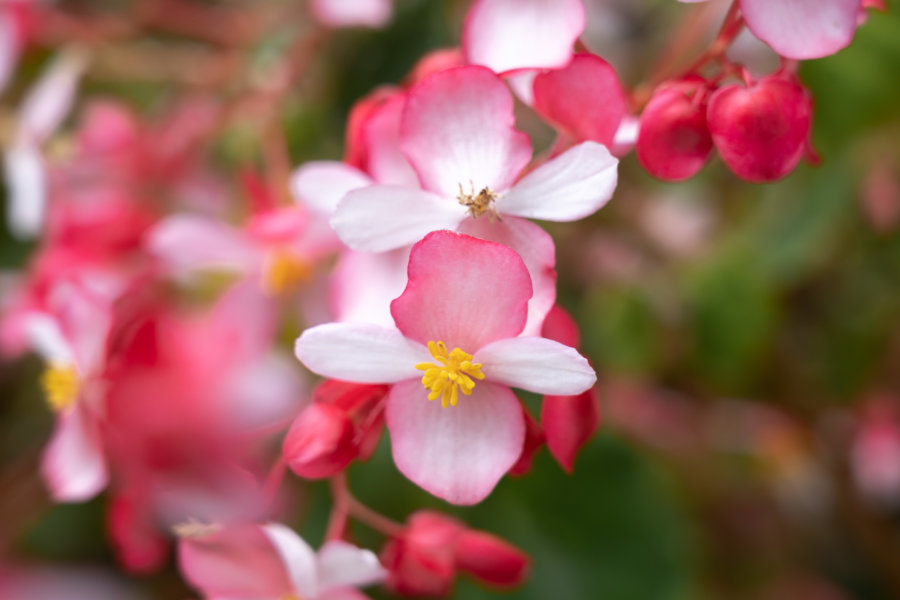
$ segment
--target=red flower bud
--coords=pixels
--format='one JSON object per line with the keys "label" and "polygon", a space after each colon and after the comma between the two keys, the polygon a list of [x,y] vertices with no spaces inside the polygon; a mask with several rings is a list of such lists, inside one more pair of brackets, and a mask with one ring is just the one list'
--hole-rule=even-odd
{"label": "red flower bud", "polygon": [[544,443],[544,435],[540,425],[523,406],[523,413],[525,418],[526,428],[525,440],[523,445],[522,452],[518,460],[511,468],[509,472],[510,476],[519,476],[527,474],[531,470],[534,460],[534,456]]}
{"label": "red flower bud", "polygon": [[522,551],[501,539],[482,531],[466,530],[457,538],[456,555],[457,567],[484,582],[495,586],[508,587],[518,585],[524,581],[528,574],[530,563],[529,557]]}
{"label": "red flower bud", "polygon": [[715,144],[726,164],[739,178],[758,183],[775,181],[785,176],[794,169],[807,150],[811,125],[812,103],[808,92],[795,81],[770,76],[749,87],[734,84],[718,89],[710,98],[708,109],[708,124]]}
{"label": "red flower bud", "polygon": [[701,79],[692,79],[664,86],[657,90],[643,111],[636,147],[636,155],[642,166],[653,176],[666,181],[680,181],[692,177],[704,166],[712,150],[713,143],[707,124],[705,82]]}
{"label": "red flower bud", "polygon": [[594,433],[599,423],[599,412],[594,390],[593,389],[576,396],[544,396],[541,418],[548,450],[562,467],[569,473],[573,470],[577,454]]}
{"label": "red flower bud", "polygon": [[449,592],[455,578],[456,570],[455,542],[465,527],[457,521],[441,514],[427,511],[421,511],[411,516],[407,529],[402,537],[391,540],[385,547],[381,555],[382,565],[389,570],[387,584],[396,593],[409,596],[444,596]]}
{"label": "red flower bud", "polygon": [[330,477],[344,469],[358,454],[358,448],[355,442],[355,428],[345,412],[339,408],[325,403],[313,403],[304,410],[293,423],[285,439],[283,446],[283,454],[289,467],[299,476],[312,479]]}

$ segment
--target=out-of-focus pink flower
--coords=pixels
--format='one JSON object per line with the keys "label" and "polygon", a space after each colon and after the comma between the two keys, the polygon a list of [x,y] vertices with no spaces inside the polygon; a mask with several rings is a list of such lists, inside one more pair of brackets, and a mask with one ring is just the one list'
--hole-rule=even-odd
{"label": "out-of-focus pink flower", "polygon": [[534,107],[537,113],[575,142],[592,141],[611,147],[619,127],[628,112],[625,94],[611,65],[598,56],[582,53],[574,56],[569,64],[560,69],[544,72],[536,76],[533,83]]}
{"label": "out-of-focus pink flower", "polygon": [[708,108],[708,126],[716,147],[728,167],[738,176],[750,182],[761,183],[775,181],[789,174],[809,150],[809,140],[812,117],[812,103],[810,95],[796,80],[771,75],[746,88],[738,84],[727,85],[715,91],[710,98]]}
{"label": "out-of-focus pink flower", "polygon": [[885,507],[896,506],[900,501],[900,404],[892,395],[882,395],[872,400],[864,406],[852,443],[850,459],[853,474],[860,489],[872,502]]}
{"label": "out-of-focus pink flower", "polygon": [[80,565],[76,567],[44,566],[12,564],[0,565],[0,598],[7,600],[59,600],[63,597],[67,600],[147,600],[146,596],[135,586],[126,584],[115,572],[99,567]]}
{"label": "out-of-focus pink flower", "polygon": [[713,148],[713,141],[707,125],[707,108],[708,90],[704,81],[698,77],[667,84],[655,91],[653,96],[641,115],[640,133],[637,139],[636,150],[637,157],[643,167],[654,176],[666,181],[680,181],[694,176],[708,160]]}
{"label": "out-of-focus pink flower", "polygon": [[249,524],[220,527],[189,524],[178,528],[181,535],[179,542],[179,567],[186,580],[209,600],[238,600],[249,598],[256,600],[283,600],[287,598],[301,598],[311,600],[364,600],[366,596],[357,591],[356,587],[371,585],[383,580],[385,573],[374,554],[342,541],[328,541],[317,554],[292,530],[280,524],[271,523],[264,525]]}
{"label": "out-of-focus pink flower", "polygon": [[311,5],[314,16],[323,24],[336,28],[357,26],[379,28],[384,26],[390,21],[393,11],[392,0],[313,0]]}
{"label": "out-of-focus pink flower", "polygon": [[527,576],[530,562],[526,554],[503,540],[485,532],[469,529],[461,522],[436,512],[420,511],[410,516],[404,534],[388,542],[381,554],[383,563],[388,570],[388,586],[397,593],[408,596],[444,596],[448,594],[455,580],[458,571],[466,572],[482,582],[501,588],[509,588],[522,583]]}
{"label": "out-of-focus pink flower", "polygon": [[[393,383],[387,402],[387,423],[392,435],[394,460],[407,477],[433,494],[458,504],[473,504],[483,499],[520,456],[524,435],[521,405],[507,385],[545,394],[578,394],[592,386],[596,377],[584,358],[571,348],[540,337],[517,337],[525,325],[532,284],[520,257],[503,245],[441,230],[431,234],[412,248],[408,272],[409,283],[403,294],[392,303],[391,311],[399,331],[370,325],[341,323],[323,325],[306,330],[297,341],[296,353],[301,362],[319,375],[364,383]],[[419,382],[417,373],[425,370],[425,375]]]}
{"label": "out-of-focus pink flower", "polygon": [[505,73],[519,69],[554,68],[564,66],[570,59],[573,45],[585,26],[585,11],[581,0],[477,0],[467,14],[463,36],[463,48],[469,63],[488,67],[497,73]]}

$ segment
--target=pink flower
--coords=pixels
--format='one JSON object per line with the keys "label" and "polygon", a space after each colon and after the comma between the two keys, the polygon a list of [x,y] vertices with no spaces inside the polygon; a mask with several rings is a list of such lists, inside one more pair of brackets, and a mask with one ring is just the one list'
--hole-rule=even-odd
{"label": "pink flower", "polygon": [[296,356],[309,368],[320,375],[362,383],[394,383],[387,400],[386,419],[392,438],[395,463],[406,476],[431,493],[457,504],[474,504],[485,498],[520,455],[524,437],[522,409],[510,386],[543,394],[576,395],[590,388],[597,378],[585,359],[573,349],[541,337],[518,337],[525,325],[532,284],[521,257],[503,245],[441,230],[427,236],[411,250],[406,291],[390,305],[397,329],[361,324],[331,323],[306,330],[296,342]]}
{"label": "pink flower", "polygon": [[314,16],[322,23],[331,27],[350,27],[357,26],[377,28],[384,26],[391,20],[393,9],[391,0],[312,0],[312,8]]}
{"label": "pink flower", "polygon": [[317,554],[292,530],[280,524],[271,523],[264,525],[249,524],[220,527],[189,524],[177,528],[181,536],[179,543],[179,566],[186,580],[209,600],[282,600],[298,598],[305,600],[364,600],[366,596],[356,591],[354,587],[370,585],[383,579],[384,571],[374,554],[342,541],[328,541]]}

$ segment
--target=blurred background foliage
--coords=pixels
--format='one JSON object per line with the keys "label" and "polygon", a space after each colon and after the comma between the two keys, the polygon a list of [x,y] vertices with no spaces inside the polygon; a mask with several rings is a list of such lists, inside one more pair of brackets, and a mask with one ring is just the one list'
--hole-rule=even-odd
{"label": "blurred background foliage", "polygon": [[[803,65],[800,74],[815,98],[814,142],[823,159],[820,167],[803,165],[781,183],[760,186],[740,182],[716,159],[696,179],[680,184],[657,183],[642,172],[633,155],[623,158],[619,190],[610,205],[586,222],[548,226],[558,244],[559,300],[583,326],[583,347],[601,373],[604,427],[567,477],[543,451],[528,477],[505,480],[487,501],[473,508],[455,509],[425,494],[396,473],[386,438],[373,461],[350,470],[352,486],[361,499],[397,521],[423,506],[448,511],[525,549],[534,559],[531,582],[508,597],[525,599],[568,598],[634,600],[896,598],[875,550],[841,497],[841,468],[832,473],[832,493],[795,477],[794,450],[781,448],[770,455],[736,444],[707,442],[744,426],[745,404],[772,406],[796,423],[814,449],[833,411],[852,410],[873,389],[900,385],[900,57],[900,13],[873,14],[847,50]],[[401,0],[393,23],[383,31],[335,31],[322,46],[311,69],[283,107],[283,122],[293,162],[342,156],[344,120],[353,102],[380,84],[399,83],[427,50],[453,45],[459,38],[465,1]],[[15,544],[14,557],[68,564],[114,562],[103,536],[103,498],[86,504],[46,508]],[[37,397],[37,364],[29,359],[0,369],[0,454],[10,464],[24,449],[34,453],[48,436],[52,421]],[[647,49],[622,68],[627,81],[636,65],[647,64],[682,6],[660,0],[629,8],[634,28],[623,33],[630,47]],[[89,77],[81,97],[112,93],[148,115],[173,95],[166,85]],[[293,524],[314,544],[322,537],[330,499],[325,485],[292,483],[299,514]],[[260,158],[252,134],[235,127],[223,133],[214,154],[225,169]],[[651,393],[665,409],[644,436],[628,425],[632,399]],[[172,567],[164,574],[132,581],[155,599],[188,596]],[[303,26],[287,23],[256,49],[261,64],[282,48]],[[0,262],[4,268],[21,268],[30,247],[12,241],[2,226]],[[493,598],[494,593],[462,581],[455,598]],[[885,171],[894,179],[893,197],[873,188],[872,179]],[[890,540],[896,542],[898,512],[878,516]],[[683,415],[712,415],[717,431],[694,427]],[[46,57],[36,51],[23,67],[22,80],[30,79]],[[361,527],[360,540],[376,548],[381,540]],[[111,4],[75,3],[75,7],[110,10]],[[548,140],[548,131],[538,128],[531,132],[539,143]],[[838,498],[820,511],[819,493]],[[900,562],[900,545],[893,545],[889,561]]]}

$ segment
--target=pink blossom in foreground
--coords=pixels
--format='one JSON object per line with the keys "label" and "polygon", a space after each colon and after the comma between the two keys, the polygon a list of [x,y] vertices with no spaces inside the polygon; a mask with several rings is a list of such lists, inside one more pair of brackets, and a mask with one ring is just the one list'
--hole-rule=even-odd
{"label": "pink blossom in foreground", "polygon": [[597,378],[585,359],[571,348],[541,337],[517,337],[525,327],[528,301],[532,293],[531,280],[520,256],[503,245],[445,231],[431,233],[413,247],[410,257],[407,289],[390,305],[397,329],[362,324],[334,323],[307,329],[296,342],[296,356],[311,370],[324,376],[362,383],[394,383],[387,400],[386,415],[396,464],[407,477],[433,494],[458,504],[475,504],[484,498],[519,457],[524,439],[522,408],[509,385],[542,394],[576,395],[591,387]]}
{"label": "pink blossom in foreground", "polygon": [[566,64],[570,59],[573,45],[585,27],[585,11],[581,0],[477,0],[470,9],[466,19],[463,35],[463,47],[466,57],[471,64],[487,66],[497,73],[505,73],[516,69],[555,68]]}
{"label": "pink blossom in foreground", "polygon": [[382,581],[385,573],[374,554],[342,541],[328,541],[317,554],[291,529],[276,522],[263,525],[250,524],[221,527],[189,524],[176,528],[180,535],[178,552],[180,569],[186,580],[208,600],[282,600],[298,598],[305,600],[365,600],[366,596],[354,589]]}

